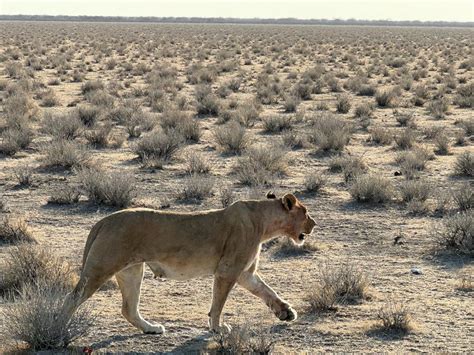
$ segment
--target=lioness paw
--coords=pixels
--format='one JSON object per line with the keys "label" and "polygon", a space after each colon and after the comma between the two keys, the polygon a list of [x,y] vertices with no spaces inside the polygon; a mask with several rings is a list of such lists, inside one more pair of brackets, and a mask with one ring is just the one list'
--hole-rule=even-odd
{"label": "lioness paw", "polygon": [[278,318],[282,321],[292,321],[297,319],[297,313],[294,309],[289,306],[288,307],[280,311],[280,312],[276,314]]}
{"label": "lioness paw", "polygon": [[151,324],[144,327],[143,332],[146,334],[163,334],[165,333],[165,329],[163,325],[160,324],[152,325]]}

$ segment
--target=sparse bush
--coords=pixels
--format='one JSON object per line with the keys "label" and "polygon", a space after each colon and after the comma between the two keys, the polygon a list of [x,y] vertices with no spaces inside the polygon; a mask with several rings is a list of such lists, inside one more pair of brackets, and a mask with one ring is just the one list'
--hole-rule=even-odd
{"label": "sparse bush", "polygon": [[406,180],[401,183],[400,188],[401,197],[404,202],[410,202],[413,200],[424,202],[430,196],[431,190],[431,185],[427,181],[421,180]]}
{"label": "sparse bush", "polygon": [[92,147],[100,148],[107,147],[109,143],[111,131],[112,131],[112,124],[106,124],[99,126],[94,127],[91,129],[84,132],[84,136]]}
{"label": "sparse bush", "polygon": [[27,343],[31,350],[48,350],[61,348],[65,348],[76,339],[84,335],[89,331],[93,321],[93,317],[90,309],[87,305],[80,308],[71,318],[66,314],[62,310],[64,299],[67,293],[66,289],[58,287],[52,287],[48,282],[38,282],[24,286],[19,295],[15,298],[15,302],[4,311],[5,322],[9,336]]}
{"label": "sparse bush", "polygon": [[319,172],[316,172],[306,175],[304,182],[305,191],[312,193],[317,193],[326,185],[328,180],[327,176]]}
{"label": "sparse bush", "polygon": [[434,118],[439,119],[445,118],[447,111],[448,113],[449,107],[449,101],[444,97],[430,102],[427,108],[429,113],[434,117]]}
{"label": "sparse bush", "polygon": [[367,167],[361,157],[346,155],[342,155],[331,158],[329,162],[329,171],[333,173],[339,172],[350,171],[366,171]]}
{"label": "sparse bush", "polygon": [[49,90],[47,91],[41,95],[41,106],[46,107],[50,107],[59,106],[60,104],[59,98],[57,96],[54,92],[53,90]]}
{"label": "sparse bush", "polygon": [[474,211],[472,209],[443,219],[442,225],[433,232],[441,246],[450,249],[462,252],[470,255],[474,255]]}
{"label": "sparse bush", "polygon": [[182,135],[186,141],[191,142],[198,142],[200,138],[201,134],[200,126],[198,120],[192,118],[191,116],[184,112],[176,110],[165,110],[162,117],[161,121],[161,125],[165,131],[174,130]]}
{"label": "sparse bush", "polygon": [[348,113],[351,107],[351,104],[350,99],[348,95],[339,95],[337,98],[336,105],[336,109],[338,113]]}
{"label": "sparse bush", "polygon": [[267,185],[271,184],[275,177],[283,175],[286,171],[287,164],[287,160],[286,156],[287,152],[282,146],[276,145],[272,145],[270,146],[258,146],[247,149],[246,153],[238,162],[235,168],[235,172],[239,181],[243,184],[252,186]]}
{"label": "sparse bush", "polygon": [[26,187],[31,185],[33,181],[32,169],[28,166],[21,166],[23,167],[15,168],[14,171],[14,175],[17,181],[19,186]]}
{"label": "sparse bush", "polygon": [[221,332],[213,336],[215,346],[209,350],[214,350],[218,353],[229,354],[270,354],[274,346],[274,341],[271,335],[268,331],[258,329],[254,326],[252,327],[247,324],[244,326],[233,327],[230,332]]}
{"label": "sparse bush", "polygon": [[372,115],[373,109],[372,105],[368,103],[364,103],[357,106],[354,113],[355,115],[355,117],[361,118],[365,117],[369,117]]}
{"label": "sparse bush", "polygon": [[454,103],[458,105],[459,107],[464,108],[473,108],[474,106],[474,82],[472,82],[464,85],[460,85],[457,89],[457,94],[454,100]]}
{"label": "sparse bush", "polygon": [[156,130],[151,132],[140,140],[137,143],[133,149],[144,164],[148,159],[158,160],[164,162],[168,162],[173,159],[177,152],[183,144],[183,138],[181,134],[173,130],[166,132],[162,130]]}
{"label": "sparse bush", "polygon": [[210,167],[208,159],[203,155],[196,153],[191,153],[188,158],[187,163],[186,172],[190,174],[190,175],[197,174],[205,174],[209,173],[210,169]]}
{"label": "sparse bush", "polygon": [[356,176],[350,188],[350,193],[353,198],[359,202],[378,203],[383,203],[387,202],[391,200],[393,196],[393,190],[390,181],[385,178],[378,175],[370,174],[363,174]]}
{"label": "sparse bush", "polygon": [[79,202],[81,194],[79,190],[75,186],[66,185],[54,190],[52,194],[48,200],[48,204],[65,205],[73,204]]}
{"label": "sparse bush", "polygon": [[85,194],[91,202],[98,204],[102,204],[117,207],[127,207],[130,205],[135,194],[135,186],[133,177],[127,174],[119,173],[108,173],[100,170],[89,168],[84,168],[79,171],[78,174]]}
{"label": "sparse bush", "polygon": [[284,97],[284,101],[283,103],[284,111],[288,113],[295,112],[296,112],[298,106],[300,102],[300,101],[296,96],[292,95],[287,95],[285,96]]}
{"label": "sparse bush", "polygon": [[284,145],[292,149],[298,149],[307,146],[307,139],[305,135],[301,133],[294,130],[285,130],[287,131],[283,131],[282,136],[281,135]]}
{"label": "sparse bush", "polygon": [[249,137],[245,127],[241,126],[238,122],[234,121],[230,121],[224,125],[216,128],[214,132],[214,136],[218,145],[223,152],[228,153],[235,154],[239,154],[248,146],[249,142]]}
{"label": "sparse bush", "polygon": [[279,238],[272,248],[275,256],[283,258],[294,257],[305,255],[312,254],[318,251],[319,249],[318,245],[314,242],[310,241],[305,241],[305,243],[301,245],[297,245],[291,239],[284,237]]}
{"label": "sparse bush", "polygon": [[288,130],[292,128],[292,126],[291,117],[287,116],[275,115],[276,116],[271,116],[264,118],[263,117],[262,124],[263,122],[264,131],[268,133],[279,133],[285,130]]}
{"label": "sparse bush", "polygon": [[212,195],[212,191],[214,186],[214,178],[197,174],[193,174],[184,180],[182,191],[178,195],[178,200],[192,202],[199,202]]}
{"label": "sparse bush", "polygon": [[218,115],[220,108],[220,104],[218,99],[216,95],[212,93],[212,90],[210,86],[204,86],[197,86],[195,94],[197,103],[197,110],[198,114],[205,115]]}
{"label": "sparse bush", "polygon": [[5,261],[0,278],[0,293],[9,298],[22,290],[25,285],[46,282],[51,287],[57,287],[72,290],[76,283],[77,277],[70,265],[49,250],[38,245],[28,244],[20,244],[9,249],[5,258]]}
{"label": "sparse bush", "polygon": [[81,88],[82,94],[84,94],[84,95],[90,92],[98,90],[102,90],[106,87],[105,86],[102,81],[96,80],[94,81],[88,81],[83,84]]}
{"label": "sparse bush", "polygon": [[90,127],[94,125],[97,121],[102,111],[101,107],[93,106],[79,105],[81,106],[78,106],[76,111],[78,117],[84,125]]}
{"label": "sparse bush", "polygon": [[8,156],[12,156],[22,149],[27,148],[30,144],[33,138],[33,134],[30,128],[26,126],[22,125],[17,127],[8,128],[2,132],[1,132],[0,136],[1,140],[0,145],[0,153]]}
{"label": "sparse bush", "polygon": [[392,131],[389,129],[381,127],[375,127],[371,129],[370,134],[370,138],[373,143],[380,145],[390,145],[394,137]]}
{"label": "sparse bush", "polygon": [[409,149],[413,147],[416,141],[417,136],[417,131],[416,131],[411,128],[405,128],[401,133],[395,136],[395,142],[400,149]]}
{"label": "sparse bush", "polygon": [[377,90],[375,97],[376,103],[381,107],[394,107],[398,96],[397,90],[393,89],[387,89],[385,90]]}
{"label": "sparse bush", "polygon": [[444,133],[440,133],[434,138],[435,150],[436,153],[440,155],[446,155],[449,153],[450,141],[448,136]]}
{"label": "sparse bush", "polygon": [[399,153],[396,158],[396,162],[400,165],[402,173],[407,179],[411,179],[415,177],[419,171],[424,171],[427,161],[431,159],[431,154],[422,148],[418,148],[411,151],[406,151]]}
{"label": "sparse bush", "polygon": [[474,177],[474,154],[471,153],[467,151],[458,156],[454,164],[454,174],[458,176],[469,177]]}
{"label": "sparse bush", "polygon": [[378,329],[385,332],[391,332],[400,333],[404,334],[409,332],[413,329],[412,322],[412,316],[410,311],[402,304],[389,302],[389,303],[381,307],[378,312],[377,317],[381,322],[381,324]]}
{"label": "sparse bush", "polygon": [[12,244],[27,243],[36,243],[36,241],[29,229],[25,221],[21,219],[16,219],[9,217],[4,217],[0,222],[0,243]]}
{"label": "sparse bush", "polygon": [[414,127],[414,112],[412,111],[394,111],[394,113],[396,120],[399,124],[400,126],[405,127]]}
{"label": "sparse bush", "polygon": [[457,206],[459,210],[464,211],[474,208],[474,191],[470,183],[466,183],[462,185],[461,186],[461,187],[456,190],[453,191],[452,196],[454,202]]}
{"label": "sparse bush", "polygon": [[306,299],[309,304],[309,311],[315,313],[331,311],[335,310],[337,304],[350,304],[359,302],[366,298],[369,282],[366,274],[359,269],[353,264],[349,263],[345,263],[336,267],[326,264],[320,268],[318,277],[319,281],[316,285],[312,285],[307,294]]}
{"label": "sparse bush", "polygon": [[83,125],[80,119],[75,114],[57,115],[46,114],[42,121],[42,129],[45,133],[50,134],[53,138],[58,140],[65,139],[71,140],[76,138],[80,133]]}
{"label": "sparse bush", "polygon": [[42,159],[46,167],[61,167],[67,169],[84,166],[89,159],[89,155],[84,146],[81,145],[73,141],[66,140],[55,140],[43,146],[43,157]]}
{"label": "sparse bush", "polygon": [[322,114],[315,117],[312,122],[312,129],[310,135],[310,141],[318,146],[322,151],[342,151],[346,144],[348,144],[352,134],[352,129],[348,123],[342,119],[328,113]]}

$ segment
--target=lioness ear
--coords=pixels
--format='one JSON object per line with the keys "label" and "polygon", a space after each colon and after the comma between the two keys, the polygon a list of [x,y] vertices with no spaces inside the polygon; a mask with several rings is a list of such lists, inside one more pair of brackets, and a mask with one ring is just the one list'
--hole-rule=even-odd
{"label": "lioness ear", "polygon": [[292,194],[286,194],[282,199],[282,203],[286,210],[287,209],[289,211],[295,206],[296,202],[297,201],[295,196]]}
{"label": "lioness ear", "polygon": [[276,196],[273,191],[268,191],[266,195],[267,199],[276,199]]}

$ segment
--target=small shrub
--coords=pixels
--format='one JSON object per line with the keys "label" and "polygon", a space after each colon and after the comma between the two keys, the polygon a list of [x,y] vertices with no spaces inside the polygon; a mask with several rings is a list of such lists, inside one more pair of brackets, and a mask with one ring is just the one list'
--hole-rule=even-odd
{"label": "small shrub", "polygon": [[447,111],[448,113],[449,107],[449,101],[445,98],[441,98],[437,100],[435,100],[430,102],[427,108],[429,113],[434,117],[434,118],[439,119],[445,118]]}
{"label": "small shrub", "polygon": [[392,332],[405,334],[409,332],[413,329],[412,322],[412,316],[410,311],[403,304],[395,303],[388,303],[380,308],[378,312],[377,317],[381,324],[378,329],[385,332]]}
{"label": "small shrub", "polygon": [[377,90],[375,86],[368,84],[365,84],[361,85],[358,91],[358,95],[363,96],[373,96],[376,94]]}
{"label": "small shrub", "polygon": [[233,327],[230,332],[218,332],[213,338],[215,345],[209,350],[213,350],[218,353],[227,354],[270,354],[274,346],[274,341],[269,332],[253,326],[249,326],[248,323],[243,326]]}
{"label": "small shrub", "polygon": [[449,153],[450,143],[449,137],[444,133],[439,133],[434,139],[435,148],[435,152],[440,155],[446,155]]}
{"label": "small shrub", "polygon": [[176,110],[164,110],[162,118],[161,125],[165,131],[174,130],[182,135],[187,142],[198,142],[201,135],[201,131],[200,126],[198,120],[192,118],[191,116],[184,112]]}
{"label": "small shrub", "polygon": [[112,131],[112,124],[105,124],[103,125],[94,127],[86,132],[85,130],[84,136],[90,145],[94,147],[99,148],[107,147],[109,144],[111,131]]}
{"label": "small shrub", "polygon": [[396,100],[398,96],[397,91],[393,89],[389,89],[387,90],[377,90],[375,97],[376,103],[381,107],[394,107],[395,105]]}
{"label": "small shrub", "polygon": [[178,195],[178,200],[192,202],[199,202],[212,195],[212,191],[214,186],[214,180],[212,177],[208,177],[196,174],[193,174],[184,180],[182,191]]}
{"label": "small shrub", "polygon": [[454,174],[458,176],[469,177],[474,177],[474,154],[471,153],[466,151],[467,152],[465,152],[458,156],[454,164]]}
{"label": "small shrub", "polygon": [[400,186],[400,191],[403,201],[408,203],[413,200],[420,201],[424,202],[430,195],[431,189],[431,185],[427,181],[421,180],[405,180]]}
{"label": "small shrub", "polygon": [[67,169],[84,166],[89,159],[89,155],[84,146],[72,141],[66,140],[55,140],[48,144],[43,146],[43,157],[42,159],[46,167],[61,167]]}
{"label": "small shrub", "polygon": [[460,107],[463,108],[474,108],[474,82],[472,82],[464,85],[460,85],[457,89],[457,95],[455,96],[454,103]]}
{"label": "small shrub", "polygon": [[394,137],[393,134],[390,129],[385,128],[381,127],[375,127],[371,129],[370,134],[370,140],[376,144],[381,145],[388,145],[392,142]]}
{"label": "small shrub", "polygon": [[4,311],[6,329],[10,337],[26,342],[32,350],[38,351],[65,348],[76,339],[86,334],[92,325],[93,321],[91,310],[87,305],[80,308],[71,318],[62,311],[63,303],[68,290],[58,287],[52,287],[49,283],[43,282],[37,283],[29,284],[23,288],[19,295],[15,298],[15,302]]}
{"label": "small shrub", "polygon": [[12,156],[22,149],[26,149],[31,143],[33,138],[33,134],[30,128],[24,125],[16,127],[8,128],[2,132],[1,132],[0,136],[1,140],[0,145],[0,153],[8,156]]}
{"label": "small shrub", "polygon": [[356,118],[357,117],[360,118],[365,117],[369,117],[372,115],[373,109],[372,105],[368,103],[364,103],[357,106],[354,113]]}
{"label": "small shrub", "polygon": [[9,298],[22,290],[25,285],[45,282],[52,287],[57,287],[72,290],[76,283],[77,277],[70,265],[46,248],[37,245],[27,244],[21,244],[8,249],[5,261],[0,278],[0,293]]}
{"label": "small shrub", "polygon": [[417,132],[414,130],[410,128],[406,128],[400,134],[395,136],[395,142],[400,149],[409,149],[413,147],[416,141],[417,136]]}
{"label": "small shrub", "polygon": [[54,190],[52,194],[48,200],[48,204],[65,205],[75,204],[79,201],[81,194],[78,188],[68,185],[66,185]]}
{"label": "small shrub", "polygon": [[291,117],[287,116],[283,116],[277,115],[275,116],[271,116],[267,117],[262,120],[263,124],[264,130],[267,133],[279,133],[285,130],[288,130],[292,128],[292,126]]}
{"label": "small shrub", "polygon": [[329,171],[333,173],[339,172],[350,171],[366,171],[367,167],[365,163],[361,157],[346,155],[341,155],[331,158],[329,161]]}
{"label": "small shrub", "polygon": [[36,241],[29,229],[25,221],[21,219],[16,219],[5,217],[0,222],[0,243],[12,244],[27,243],[36,243]]}
{"label": "small shrub", "polygon": [[96,169],[84,168],[79,171],[79,177],[85,194],[91,202],[98,204],[102,204],[117,207],[127,207],[131,204],[135,191],[135,186],[133,177],[122,173],[108,173]]}
{"label": "small shrub", "polygon": [[94,80],[96,81],[88,81],[83,84],[81,88],[82,94],[86,94],[93,91],[105,89],[104,83],[98,80]]}
{"label": "small shrub", "polygon": [[448,217],[443,220],[442,225],[433,232],[441,246],[450,249],[465,253],[470,255],[474,255],[474,211],[473,209]]}
{"label": "small shrub", "polygon": [[53,138],[58,140],[65,139],[71,140],[76,138],[80,133],[81,129],[83,125],[80,119],[75,114],[57,115],[46,114],[42,122],[42,129],[44,133],[50,134]]}
{"label": "small shrub", "polygon": [[275,177],[285,174],[287,165],[287,160],[286,156],[287,152],[282,146],[276,145],[269,146],[258,146],[247,149],[246,153],[238,162],[234,170],[237,175],[237,179],[244,185],[256,186],[267,185],[271,184]]}
{"label": "small shrub", "polygon": [[307,140],[305,135],[294,130],[287,130],[282,132],[282,139],[285,146],[292,149],[299,149],[304,147],[307,146]]}
{"label": "small shrub", "polygon": [[326,185],[328,180],[327,176],[319,172],[316,172],[306,175],[304,182],[305,191],[312,193],[317,193]]}
{"label": "small shrub", "polygon": [[227,153],[236,154],[240,154],[247,146],[249,142],[249,137],[245,127],[241,126],[238,122],[230,121],[224,125],[216,128],[214,132],[214,136],[218,145],[223,152]]}
{"label": "small shrub", "polygon": [[474,191],[470,183],[466,183],[456,190],[454,190],[452,194],[452,198],[454,202],[457,206],[460,211],[466,211],[474,208]]}
{"label": "small shrub", "polygon": [[348,144],[352,134],[352,129],[347,122],[331,114],[327,113],[325,114],[319,115],[314,118],[312,124],[312,129],[310,135],[310,141],[318,146],[322,151],[341,151]]}
{"label": "small shrub", "polygon": [[297,245],[291,240],[285,237],[279,238],[273,248],[274,254],[277,257],[287,258],[288,257],[294,257],[311,254],[316,252],[320,249],[317,244],[311,241],[305,241],[305,243],[301,245]]}
{"label": "small shrub", "polygon": [[137,143],[133,149],[144,164],[146,160],[152,159],[167,162],[173,159],[183,143],[183,138],[181,134],[173,130],[166,132],[162,130],[156,130],[151,132],[140,140]]}
{"label": "small shrub", "polygon": [[195,94],[197,103],[197,110],[198,114],[203,115],[218,115],[220,108],[220,104],[218,99],[216,95],[212,93],[212,90],[210,86],[204,86],[197,86]]}
{"label": "small shrub", "polygon": [[348,113],[351,107],[351,104],[350,99],[348,95],[339,95],[337,98],[336,105],[336,109],[338,113]]}
{"label": "small shrub", "polygon": [[337,304],[350,304],[359,302],[366,298],[369,282],[366,274],[359,269],[353,264],[347,263],[335,267],[325,264],[320,268],[318,277],[319,281],[316,285],[312,285],[305,298],[309,304],[309,311],[315,313],[331,311],[335,310]]}
{"label": "small shrub", "polygon": [[284,98],[283,107],[285,112],[289,113],[296,112],[299,104],[300,102],[299,98],[293,95],[285,95]]}
{"label": "small shrub", "polygon": [[394,113],[396,120],[400,126],[405,127],[414,127],[414,112],[412,111],[394,111]]}
{"label": "small shrub", "polygon": [[196,174],[205,174],[209,173],[210,169],[210,167],[208,159],[204,156],[200,154],[196,153],[191,153],[188,158],[187,163],[186,172],[191,175]]}
{"label": "small shrub", "polygon": [[380,176],[371,174],[362,174],[355,177],[351,186],[350,191],[351,196],[358,202],[379,203],[383,203],[387,202],[391,200],[393,195],[393,191],[392,186],[389,180]]}
{"label": "small shrub", "polygon": [[90,127],[94,125],[97,121],[102,112],[102,108],[95,106],[90,106],[82,105],[77,107],[76,114],[77,116],[81,121],[84,125]]}
{"label": "small shrub", "polygon": [[33,177],[32,170],[29,166],[25,166],[14,169],[14,175],[17,181],[19,186],[26,187],[31,185],[33,181]]}

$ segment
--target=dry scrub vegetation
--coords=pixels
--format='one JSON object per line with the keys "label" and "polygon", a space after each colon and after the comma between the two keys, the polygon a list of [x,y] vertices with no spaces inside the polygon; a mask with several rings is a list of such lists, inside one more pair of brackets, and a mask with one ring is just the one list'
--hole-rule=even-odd
{"label": "dry scrub vegetation", "polygon": [[[0,294],[0,352],[29,347],[36,350],[65,347],[105,351],[222,352],[383,352],[442,351],[467,352],[472,344],[472,284],[474,245],[473,193],[474,161],[474,67],[471,29],[294,26],[117,24],[0,22]],[[69,324],[60,312],[61,298],[75,281],[88,231],[97,220],[120,208],[137,206],[177,210],[221,208],[240,198],[261,198],[270,189],[279,194],[295,191],[317,221],[315,231],[302,248],[280,239],[263,245],[260,272],[263,278],[294,305],[301,317],[291,324],[280,324],[262,303],[237,286],[226,305],[224,318],[235,330],[213,337],[206,331],[211,278],[182,282],[154,279],[146,270],[141,310],[149,318],[162,320],[170,331],[163,336],[139,335],[120,316],[120,293],[112,286],[95,295]]]}

